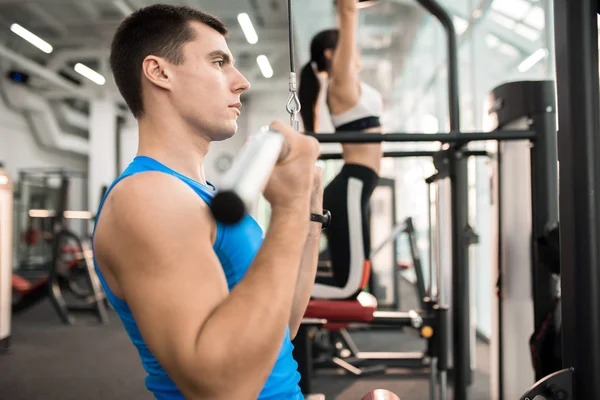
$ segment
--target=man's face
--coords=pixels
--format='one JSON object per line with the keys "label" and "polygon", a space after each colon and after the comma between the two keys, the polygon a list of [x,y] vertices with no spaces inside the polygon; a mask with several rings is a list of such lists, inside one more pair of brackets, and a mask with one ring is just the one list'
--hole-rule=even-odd
{"label": "man's face", "polygon": [[234,66],[234,60],[223,35],[202,23],[192,22],[191,26],[196,32],[196,39],[183,46],[183,52],[185,60],[183,64],[174,66],[174,74],[171,94],[173,103],[187,123],[191,125],[196,131],[206,135],[211,140],[219,141],[227,139],[234,135],[238,128],[237,120],[240,115],[240,95],[251,86],[245,78]]}

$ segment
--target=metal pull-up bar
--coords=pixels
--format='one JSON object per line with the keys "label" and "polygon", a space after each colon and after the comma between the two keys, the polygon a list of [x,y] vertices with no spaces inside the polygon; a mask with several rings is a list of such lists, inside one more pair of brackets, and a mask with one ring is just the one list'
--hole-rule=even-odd
{"label": "metal pull-up bar", "polygon": [[477,141],[500,140],[498,141],[519,140],[528,139],[533,140],[536,134],[535,131],[523,130],[504,130],[502,131],[489,132],[441,133],[434,134],[412,133],[368,133],[357,131],[349,131],[337,133],[335,135],[319,134],[310,132],[306,132],[307,135],[315,137],[321,143],[357,143],[408,142],[436,142],[458,144],[462,145],[470,142]]}

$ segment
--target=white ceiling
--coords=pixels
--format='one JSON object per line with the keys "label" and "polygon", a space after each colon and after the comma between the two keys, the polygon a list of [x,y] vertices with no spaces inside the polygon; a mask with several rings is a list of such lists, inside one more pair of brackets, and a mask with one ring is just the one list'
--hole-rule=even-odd
{"label": "white ceiling", "polygon": [[[120,21],[134,9],[158,2],[154,0],[0,0],[0,73],[7,68],[23,69],[33,75],[30,84],[50,99],[88,99],[97,95],[112,96],[118,101],[122,101],[109,74],[107,59],[110,40]],[[445,63],[445,54],[441,58],[435,55],[445,47],[445,38],[436,33],[441,29],[437,20],[433,24],[416,0],[383,0],[377,5],[360,11],[358,42],[363,54],[363,78],[381,90],[389,106],[409,102],[411,110],[422,102],[422,94],[431,92],[432,83],[443,70],[440,66]],[[221,18],[230,30],[229,44],[241,70],[253,84],[248,96],[259,93],[277,96],[288,87],[289,62],[287,0],[164,0],[172,4],[184,4],[196,7]],[[468,32],[477,24],[485,24],[485,42],[491,51],[485,73],[491,81],[507,78],[507,70],[515,70],[527,58],[544,46],[544,17],[541,0],[437,0],[452,16],[459,38],[459,48],[468,41]],[[334,0],[292,0],[296,65],[298,70],[307,60],[311,37],[320,30],[335,26]],[[47,55],[10,31],[10,25],[15,21],[55,46],[52,54]],[[81,62],[97,70],[107,77],[107,84],[101,88],[73,71],[75,62]],[[258,34],[258,44],[248,44],[236,18],[240,12],[248,13]],[[267,55],[274,71],[272,79],[263,78],[255,59],[261,54]],[[81,83],[77,86],[65,78],[76,79]],[[461,62],[460,69],[471,68]],[[393,111],[394,118],[398,119],[398,111]]]}
{"label": "white ceiling", "polygon": [[[120,21],[133,10],[157,2],[152,0],[0,0],[0,46],[39,64],[48,70],[80,81],[83,88],[95,94],[101,89],[73,71],[73,64],[81,62],[105,75],[109,75],[107,59],[110,40]],[[225,23],[230,31],[228,42],[241,70],[253,83],[252,92],[267,91],[275,85],[287,86],[287,79],[289,74],[287,0],[172,0],[167,3],[190,5],[217,16]],[[424,14],[415,1],[405,0],[383,2],[373,7],[361,10],[359,44],[364,53],[365,78],[382,89],[389,89],[394,77],[399,75],[404,59],[409,51]],[[332,2],[325,0],[293,0],[296,66],[298,70],[306,60],[311,37],[318,31],[335,25],[334,12]],[[54,51],[49,55],[42,52],[10,31],[10,25],[16,22],[44,39],[54,47]],[[240,12],[248,13],[258,34],[258,44],[248,44],[236,18]],[[255,58],[260,54],[267,55],[275,73],[271,80],[262,77]],[[57,91],[56,82],[49,84],[48,79],[35,80],[37,87],[48,90],[48,95],[57,98],[74,94],[64,93],[64,87]],[[24,65],[13,57],[9,65],[5,54],[3,66],[18,68]],[[107,83],[101,90],[108,90],[118,98],[112,79],[107,79]]]}

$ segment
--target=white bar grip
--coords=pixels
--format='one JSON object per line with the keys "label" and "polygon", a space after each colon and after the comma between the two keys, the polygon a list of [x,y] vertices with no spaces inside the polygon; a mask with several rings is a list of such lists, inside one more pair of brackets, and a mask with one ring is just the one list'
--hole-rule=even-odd
{"label": "white bar grip", "polygon": [[251,136],[240,150],[231,167],[226,173],[218,191],[211,203],[211,211],[217,221],[226,224],[234,224],[242,220],[252,205],[263,191],[278,160],[285,157],[288,150],[283,135],[266,127],[257,133]]}

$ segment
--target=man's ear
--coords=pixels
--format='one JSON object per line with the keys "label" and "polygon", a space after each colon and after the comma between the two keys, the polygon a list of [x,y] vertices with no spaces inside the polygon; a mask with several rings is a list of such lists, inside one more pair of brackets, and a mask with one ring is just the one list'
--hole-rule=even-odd
{"label": "man's ear", "polygon": [[333,50],[328,48],[324,50],[324,54],[325,58],[327,61],[331,61],[333,57]]}
{"label": "man's ear", "polygon": [[142,67],[142,73],[149,82],[157,86],[167,90],[170,90],[172,86],[172,73],[171,66],[165,59],[151,55],[149,55],[143,60]]}

